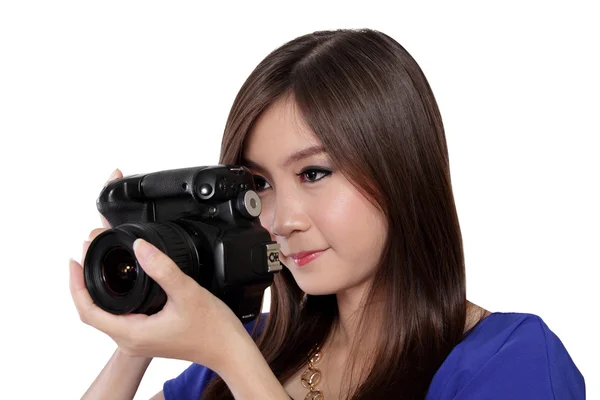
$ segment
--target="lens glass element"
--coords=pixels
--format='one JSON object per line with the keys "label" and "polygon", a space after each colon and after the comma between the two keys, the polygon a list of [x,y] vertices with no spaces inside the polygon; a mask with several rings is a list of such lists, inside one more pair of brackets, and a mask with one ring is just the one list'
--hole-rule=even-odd
{"label": "lens glass element", "polygon": [[123,296],[132,290],[136,282],[138,273],[137,268],[137,264],[135,258],[130,251],[123,247],[116,247],[109,251],[104,257],[102,263],[102,276],[107,288],[116,295]]}

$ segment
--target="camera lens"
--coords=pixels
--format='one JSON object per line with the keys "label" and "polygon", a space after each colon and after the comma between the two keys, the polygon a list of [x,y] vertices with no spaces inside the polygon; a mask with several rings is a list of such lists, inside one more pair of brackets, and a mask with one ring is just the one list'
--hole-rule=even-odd
{"label": "camera lens", "polygon": [[131,291],[135,285],[138,273],[137,268],[137,264],[134,256],[126,249],[121,247],[117,247],[109,251],[104,257],[102,264],[102,277],[107,288],[114,294],[120,296],[125,295]]}
{"label": "camera lens", "polygon": [[182,271],[200,283],[208,282],[213,277],[210,268],[204,268],[204,273],[200,273],[200,264],[211,264],[212,255],[208,246],[204,244],[204,239],[197,238],[178,223],[168,221],[159,223],[129,223],[104,231],[91,242],[84,261],[84,280],[91,297],[99,307],[114,314],[141,313],[149,315],[160,311],[166,302],[166,293],[144,271],[137,261],[133,249],[133,243],[138,237],[151,243],[175,262]]}

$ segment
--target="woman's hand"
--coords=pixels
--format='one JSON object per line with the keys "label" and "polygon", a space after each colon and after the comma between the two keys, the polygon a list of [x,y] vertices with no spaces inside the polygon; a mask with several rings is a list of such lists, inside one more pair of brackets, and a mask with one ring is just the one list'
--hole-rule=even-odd
{"label": "woman's hand", "polygon": [[[163,310],[150,316],[143,314],[114,315],[103,310],[94,303],[85,286],[81,264],[73,260],[69,260],[71,294],[81,320],[107,334],[118,344],[120,351],[130,356],[171,358],[196,362],[214,370],[218,369],[232,357],[240,345],[246,345],[248,334],[240,320],[227,305],[184,273],[180,269],[170,258],[148,242],[138,238],[134,244],[134,253],[141,267],[166,293],[168,298]],[[90,235],[90,240],[106,229],[96,229]],[[90,242],[86,240],[83,251],[83,260]]]}

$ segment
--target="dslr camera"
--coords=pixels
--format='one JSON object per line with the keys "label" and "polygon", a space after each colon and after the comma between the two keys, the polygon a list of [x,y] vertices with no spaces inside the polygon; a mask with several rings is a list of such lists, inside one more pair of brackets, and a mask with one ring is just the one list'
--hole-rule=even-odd
{"label": "dslr camera", "polygon": [[145,273],[134,256],[133,243],[139,237],[151,243],[172,259],[182,271],[227,304],[243,323],[253,321],[261,311],[264,290],[271,285],[275,274],[283,268],[279,260],[279,244],[272,241],[268,232],[260,224],[261,201],[256,192],[252,175],[246,167],[231,165],[215,165],[162,171],[141,175],[132,175],[108,183],[97,199],[97,208],[110,224],[111,228],[100,234],[91,242],[84,261],[84,276],[85,284],[94,302],[104,310],[114,314],[141,313],[151,315],[161,310],[166,302],[167,296],[160,286]]}

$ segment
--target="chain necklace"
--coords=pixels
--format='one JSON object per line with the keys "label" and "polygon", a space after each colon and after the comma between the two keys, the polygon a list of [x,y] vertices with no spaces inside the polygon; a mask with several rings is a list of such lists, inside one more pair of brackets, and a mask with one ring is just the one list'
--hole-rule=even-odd
{"label": "chain necklace", "polygon": [[304,400],[324,400],[324,395],[322,391],[314,387],[320,382],[322,375],[320,369],[315,366],[320,360],[322,356],[320,347],[317,343],[313,348],[309,354],[308,368],[305,371],[301,376],[301,385],[309,390]]}

